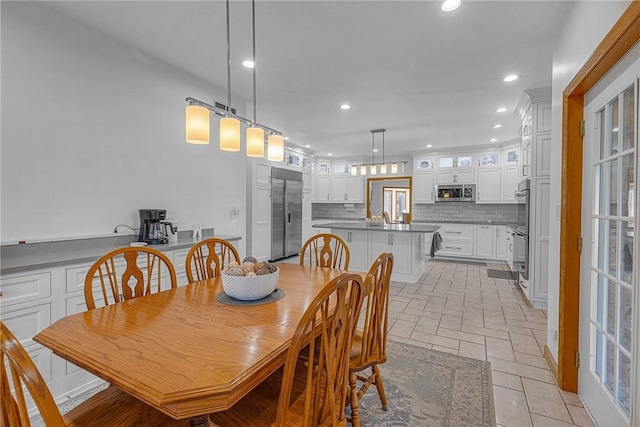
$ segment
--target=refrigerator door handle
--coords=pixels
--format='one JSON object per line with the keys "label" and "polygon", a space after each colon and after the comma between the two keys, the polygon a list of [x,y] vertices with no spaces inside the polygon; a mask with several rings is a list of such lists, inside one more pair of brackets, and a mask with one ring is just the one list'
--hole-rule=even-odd
{"label": "refrigerator door handle", "polygon": [[288,223],[291,223],[291,212],[289,209],[288,214]]}

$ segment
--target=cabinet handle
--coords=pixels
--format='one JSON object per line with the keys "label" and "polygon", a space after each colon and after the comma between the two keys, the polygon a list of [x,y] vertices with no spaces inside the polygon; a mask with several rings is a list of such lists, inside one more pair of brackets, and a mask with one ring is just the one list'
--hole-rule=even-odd
{"label": "cabinet handle", "polygon": [[445,246],[446,249],[455,249],[460,250],[463,248],[459,247],[455,247]]}
{"label": "cabinet handle", "polygon": [[460,231],[445,231],[445,233],[452,234],[462,234],[462,232]]}
{"label": "cabinet handle", "polygon": [[513,252],[513,245],[511,242],[509,252]]}
{"label": "cabinet handle", "polygon": [[390,235],[391,239],[391,244],[393,247],[394,243],[393,234]]}

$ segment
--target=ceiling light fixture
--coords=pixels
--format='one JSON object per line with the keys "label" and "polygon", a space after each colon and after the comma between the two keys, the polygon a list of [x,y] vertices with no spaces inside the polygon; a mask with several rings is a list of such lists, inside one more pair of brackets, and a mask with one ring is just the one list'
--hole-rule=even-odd
{"label": "ceiling light fixture", "polygon": [[504,126],[501,124],[496,124],[492,125],[492,128],[497,129],[497,128],[501,128]]}
{"label": "ceiling light fixture", "polygon": [[352,107],[348,104],[343,104],[339,107],[343,110],[348,110]]}
{"label": "ceiling light fixture", "polygon": [[461,4],[461,0],[445,0],[441,5],[441,10],[448,12],[452,11],[458,8]]}
{"label": "ceiling light fixture", "polygon": [[[253,121],[235,114],[235,109],[231,107],[231,60],[230,37],[229,0],[226,0],[226,26],[227,48],[227,105],[216,102],[213,105],[191,97],[186,98],[187,106],[185,110],[185,138],[187,142],[194,144],[208,144],[210,136],[210,114],[220,118],[220,149],[224,151],[240,151],[241,135],[241,123],[247,124],[247,156],[264,157],[264,131],[269,132],[268,143],[268,159],[274,161],[284,161],[284,140],[281,132],[256,122],[256,91],[255,68],[253,74]],[[253,40],[253,61],[255,65],[255,2],[252,8]],[[261,144],[256,143],[261,140]]]}
{"label": "ceiling light fixture", "polygon": [[496,142],[497,140],[497,138],[491,138],[487,141],[492,142]]}
{"label": "ceiling light fixture", "polygon": [[[358,167],[360,171],[360,175],[367,175],[368,172],[371,175],[377,175],[378,171],[378,166],[380,166],[380,174],[387,175],[389,168],[392,174],[396,174],[399,170],[404,173],[404,166],[407,162],[406,161],[400,162],[395,162],[390,165],[390,168],[387,167],[387,163],[385,161],[385,140],[384,140],[386,129],[375,129],[371,130],[372,136],[372,149],[373,155],[371,163],[363,163],[357,166],[353,165],[351,168],[351,175],[354,176],[358,175]],[[382,133],[382,162],[375,162],[375,153],[379,151],[375,147],[375,135],[378,133]]]}
{"label": "ceiling light fixture", "polygon": [[497,113],[502,113],[507,111],[507,108],[503,107],[501,107],[497,109],[496,110]]}
{"label": "ceiling light fixture", "polygon": [[[256,118],[256,103],[257,105],[256,96],[256,71],[255,66],[252,69],[253,91],[253,122],[246,130],[246,155],[250,157],[264,157],[264,130],[261,128],[256,126],[257,121]],[[256,52],[255,43],[255,0],[252,0],[252,61],[255,65]]]}
{"label": "ceiling light fixture", "polygon": [[518,79],[518,76],[514,74],[515,75],[509,75],[504,78],[505,83],[506,82],[510,82],[514,81]]}
{"label": "ceiling light fixture", "polygon": [[246,60],[242,62],[242,65],[246,68],[247,68],[251,69],[255,67],[255,60]]}
{"label": "ceiling light fixture", "polygon": [[426,148],[431,148],[434,146],[432,144],[428,144],[427,143]]}

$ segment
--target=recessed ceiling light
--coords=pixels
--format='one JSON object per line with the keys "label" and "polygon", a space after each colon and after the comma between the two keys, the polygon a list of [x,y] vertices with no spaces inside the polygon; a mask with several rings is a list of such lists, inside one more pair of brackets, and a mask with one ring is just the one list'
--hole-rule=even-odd
{"label": "recessed ceiling light", "polygon": [[503,107],[501,107],[495,110],[497,111],[495,112],[499,113],[506,112],[507,110],[507,108]]}
{"label": "recessed ceiling light", "polygon": [[288,140],[291,138],[287,137],[282,138],[286,141],[290,141]]}
{"label": "recessed ceiling light", "polygon": [[509,75],[504,78],[505,83],[506,82],[510,82],[514,81],[518,79],[518,76],[516,75]]}
{"label": "recessed ceiling light", "polygon": [[305,147],[305,148],[309,148],[312,146],[310,144],[306,144]]}
{"label": "recessed ceiling light", "polygon": [[328,156],[332,156],[334,154],[332,153],[328,153]]}
{"label": "recessed ceiling light", "polygon": [[339,107],[343,110],[348,110],[352,107],[348,104],[343,104]]}
{"label": "recessed ceiling light", "polygon": [[428,144],[427,143],[426,148],[430,148],[433,147],[432,144]]}
{"label": "recessed ceiling light", "polygon": [[373,151],[374,153],[378,152],[378,149],[373,149]]}
{"label": "recessed ceiling light", "polygon": [[445,0],[441,5],[441,10],[448,12],[452,11],[456,9],[460,6],[461,2],[461,0]]}
{"label": "recessed ceiling light", "polygon": [[500,128],[504,126],[501,124],[495,124],[491,126],[493,127],[491,128]]}
{"label": "recessed ceiling light", "polygon": [[487,141],[492,142],[496,142],[497,140],[497,138],[491,138]]}
{"label": "recessed ceiling light", "polygon": [[249,68],[250,69],[254,68],[255,65],[253,61],[251,60],[244,60],[242,64],[245,68]]}

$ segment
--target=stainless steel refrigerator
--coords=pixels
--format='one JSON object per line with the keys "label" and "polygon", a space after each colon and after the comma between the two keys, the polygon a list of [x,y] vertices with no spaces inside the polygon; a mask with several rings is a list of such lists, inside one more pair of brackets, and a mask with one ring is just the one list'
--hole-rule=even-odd
{"label": "stainless steel refrigerator", "polygon": [[302,210],[303,186],[302,173],[285,169],[272,167],[271,172],[272,223],[271,260],[279,259],[299,254],[302,244]]}

